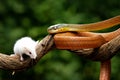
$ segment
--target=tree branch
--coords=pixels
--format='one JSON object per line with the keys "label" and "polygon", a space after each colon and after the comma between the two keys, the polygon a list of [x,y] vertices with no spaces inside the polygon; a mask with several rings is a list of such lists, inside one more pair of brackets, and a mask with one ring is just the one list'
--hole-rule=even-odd
{"label": "tree branch", "polygon": [[[50,50],[51,50],[52,47],[55,47],[54,44],[53,36],[52,35],[48,35],[44,38],[38,43],[36,48],[37,54],[38,55],[36,60],[27,59],[27,60],[21,62],[19,58],[19,56],[11,56],[4,54],[0,53],[0,67],[1,69],[10,70],[19,70],[26,69],[33,66],[34,65]],[[112,57],[120,50],[120,36],[117,37],[109,42],[103,45],[99,48],[95,49],[84,49],[75,51],[71,51],[75,53],[76,53],[81,56],[83,56],[89,58],[93,60],[100,60],[98,61],[110,59]]]}
{"label": "tree branch", "polygon": [[0,53],[0,67],[1,69],[10,70],[20,70],[25,69],[31,67],[36,64],[39,60],[40,59],[52,48],[53,44],[53,38],[52,37],[54,36],[51,35],[49,35],[47,36],[38,43],[36,48],[37,54],[38,55],[36,60],[34,60],[28,59],[24,61],[20,61],[19,56],[11,56],[4,54]]}
{"label": "tree branch", "polygon": [[79,55],[80,56],[82,56],[89,59],[97,61],[103,61],[108,60],[118,53],[120,50],[120,36],[117,36],[117,37],[106,43],[101,46],[101,47],[93,49],[94,48],[88,49],[76,50],[74,51],[70,50],[70,51]]}

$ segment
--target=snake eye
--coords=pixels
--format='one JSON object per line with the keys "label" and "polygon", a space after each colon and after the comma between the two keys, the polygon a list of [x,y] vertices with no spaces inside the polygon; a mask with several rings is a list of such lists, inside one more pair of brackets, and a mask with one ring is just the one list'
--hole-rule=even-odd
{"label": "snake eye", "polygon": [[56,30],[57,26],[53,26],[52,29],[55,30]]}
{"label": "snake eye", "polygon": [[67,24],[56,24],[54,25],[53,25],[48,28],[48,32],[52,34],[53,33],[64,32],[62,31],[66,30],[65,26],[66,28]]}
{"label": "snake eye", "polygon": [[56,30],[57,29],[57,25],[53,25],[49,27],[48,30]]}

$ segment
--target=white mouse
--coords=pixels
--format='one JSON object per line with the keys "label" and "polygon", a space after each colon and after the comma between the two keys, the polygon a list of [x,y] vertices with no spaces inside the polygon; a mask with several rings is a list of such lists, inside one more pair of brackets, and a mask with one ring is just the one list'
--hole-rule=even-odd
{"label": "white mouse", "polygon": [[32,59],[36,59],[37,56],[36,51],[36,46],[37,42],[33,40],[29,37],[24,37],[16,41],[15,46],[14,44],[14,48],[13,51],[14,49],[14,54],[17,55],[21,56],[20,57],[20,60],[23,61],[24,60],[23,56],[24,54],[28,56]]}

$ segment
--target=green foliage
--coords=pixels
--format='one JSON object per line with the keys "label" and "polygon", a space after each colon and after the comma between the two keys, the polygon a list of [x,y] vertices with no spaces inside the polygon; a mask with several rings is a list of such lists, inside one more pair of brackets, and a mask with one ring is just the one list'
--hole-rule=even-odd
{"label": "green foliage", "polygon": [[[120,15],[120,0],[57,0],[7,0],[1,0],[0,3],[0,52],[12,54],[13,53],[12,49],[15,42],[18,38],[25,36],[29,36],[36,40],[41,39],[48,34],[47,32],[47,28],[51,25],[59,23],[89,23],[98,21],[106,19],[115,16]],[[100,66],[98,62],[93,62],[77,56],[73,54],[69,54],[71,53],[67,51],[55,50],[53,50],[48,54],[41,59],[38,64],[28,70],[22,72],[18,72],[13,76],[12,77],[11,72],[7,71],[1,71],[0,74],[0,80],[29,80],[89,80],[98,80],[99,76],[99,70]],[[112,71],[111,80],[120,80],[119,71],[120,66],[119,62],[120,60],[120,56],[118,53],[112,60]],[[115,28],[111,28],[111,31],[116,29],[116,26]],[[110,30],[107,29],[106,31],[110,31]]]}

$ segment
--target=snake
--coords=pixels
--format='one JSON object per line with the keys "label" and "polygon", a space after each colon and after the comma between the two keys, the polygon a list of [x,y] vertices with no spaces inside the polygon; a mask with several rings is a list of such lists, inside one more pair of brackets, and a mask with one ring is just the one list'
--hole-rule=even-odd
{"label": "snake", "polygon": [[[118,29],[112,32],[105,33],[101,33],[91,32],[94,31],[100,30],[104,29],[116,26],[116,25],[120,24],[120,15],[119,15],[117,16],[116,16],[112,18],[105,20],[93,23],[85,24],[59,24],[53,25],[48,28],[48,33],[50,34],[54,34],[54,40],[56,48],[61,49],[73,50],[86,49],[91,48],[95,48],[99,47],[105,43],[120,35],[120,29]],[[100,80],[110,80],[110,71],[109,71],[111,66],[110,64],[110,60],[106,60],[108,61],[102,61],[101,64],[100,76]]]}
{"label": "snake", "polygon": [[93,23],[85,24],[59,24],[53,25],[48,28],[48,32],[51,34],[59,33],[62,32],[66,32],[70,31],[75,32],[82,32],[91,31],[102,30],[103,29],[112,27],[116,25],[120,24],[120,15],[118,16],[116,16],[112,18],[102,21]]}

